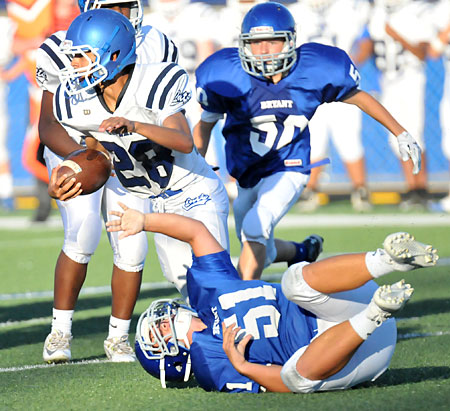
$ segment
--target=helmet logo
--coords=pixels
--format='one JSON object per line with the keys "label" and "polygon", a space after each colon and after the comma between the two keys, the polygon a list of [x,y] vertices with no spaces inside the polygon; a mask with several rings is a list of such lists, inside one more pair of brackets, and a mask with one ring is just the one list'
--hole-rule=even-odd
{"label": "helmet logo", "polygon": [[251,34],[259,34],[266,33],[270,34],[274,33],[274,30],[272,26],[257,26],[251,28],[250,31]]}

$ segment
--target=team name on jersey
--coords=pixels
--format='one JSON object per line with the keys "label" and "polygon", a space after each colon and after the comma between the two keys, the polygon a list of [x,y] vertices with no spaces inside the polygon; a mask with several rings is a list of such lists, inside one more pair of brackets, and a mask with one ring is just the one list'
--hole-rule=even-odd
{"label": "team name on jersey", "polygon": [[293,106],[293,101],[291,100],[269,100],[267,101],[261,101],[261,109],[284,108],[292,108]]}
{"label": "team name on jersey", "polygon": [[212,307],[211,308],[211,312],[212,312],[214,316],[213,331],[213,335],[220,335],[220,320],[218,315],[218,311],[216,306]]}

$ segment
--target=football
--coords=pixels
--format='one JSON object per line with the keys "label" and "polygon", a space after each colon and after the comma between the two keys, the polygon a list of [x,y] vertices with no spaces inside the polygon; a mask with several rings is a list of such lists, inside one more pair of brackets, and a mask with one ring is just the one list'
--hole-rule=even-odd
{"label": "football", "polygon": [[111,174],[111,162],[107,154],[97,150],[91,149],[80,149],[69,154],[63,161],[57,175],[57,179],[64,174],[67,174],[67,179],[76,178],[76,183],[80,182],[82,190],[81,196],[95,192],[105,184]]}

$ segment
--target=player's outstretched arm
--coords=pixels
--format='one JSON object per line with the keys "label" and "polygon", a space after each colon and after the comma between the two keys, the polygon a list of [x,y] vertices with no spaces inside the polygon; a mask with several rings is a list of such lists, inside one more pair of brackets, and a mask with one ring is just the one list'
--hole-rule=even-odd
{"label": "player's outstretched arm", "polygon": [[132,121],[122,117],[112,117],[103,121],[99,128],[99,132],[106,132],[112,134],[122,134],[126,132],[132,132],[137,133],[162,146],[185,153],[190,153],[194,147],[193,138],[189,126],[183,113],[179,112],[165,118],[162,126],[136,121]]}
{"label": "player's outstretched arm", "polygon": [[358,91],[358,92],[345,100],[343,101],[346,103],[355,105],[387,128],[390,132],[396,136],[398,141],[400,154],[403,161],[407,161],[410,157],[413,164],[413,174],[417,174],[420,170],[421,164],[421,150],[419,146],[412,136],[402,127],[382,104],[369,94],[363,91]]}
{"label": "player's outstretched arm", "polygon": [[110,214],[120,218],[106,223],[108,232],[124,231],[120,234],[119,239],[144,231],[149,231],[164,234],[182,241],[189,243],[195,255],[200,256],[219,252],[224,250],[201,221],[196,220],[176,214],[160,213],[152,213],[144,214],[136,210],[128,208],[125,204],[119,202],[120,207],[125,211],[111,211]]}
{"label": "player's outstretched arm", "polygon": [[291,392],[284,384],[281,378],[281,371],[282,367],[278,365],[273,365],[269,366],[265,365],[252,363],[246,360],[244,356],[246,346],[253,337],[249,334],[242,338],[238,344],[235,343],[236,335],[241,329],[241,327],[236,327],[235,322],[228,327],[222,322],[223,340],[223,348],[230,362],[239,373],[249,378],[265,388],[269,391],[274,392]]}
{"label": "player's outstretched arm", "polygon": [[60,123],[55,119],[53,112],[53,94],[48,91],[44,90],[42,97],[40,115],[38,126],[39,135],[41,142],[53,152],[61,157],[65,157],[70,153],[76,150],[82,149],[83,147],[75,142],[69,135]]}

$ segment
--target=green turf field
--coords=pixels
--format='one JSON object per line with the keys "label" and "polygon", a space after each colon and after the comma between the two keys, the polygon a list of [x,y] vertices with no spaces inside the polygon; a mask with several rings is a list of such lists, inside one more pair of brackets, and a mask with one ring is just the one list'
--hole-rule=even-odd
{"label": "green turf field", "polygon": [[[416,288],[411,301],[399,315],[398,327],[399,339],[390,369],[376,381],[347,391],[303,395],[266,393],[257,395],[211,393],[203,392],[193,379],[186,390],[174,384],[165,390],[137,364],[113,364],[105,361],[102,342],[106,336],[110,311],[110,295],[108,288],[112,256],[105,234],[89,267],[88,276],[74,316],[72,349],[73,363],[67,365],[47,366],[42,363],[43,342],[50,329],[54,264],[62,243],[62,229],[37,226],[19,229],[0,229],[0,410],[69,410],[136,409],[141,410],[194,409],[215,410],[225,408],[243,410],[251,409],[266,410],[339,410],[356,409],[373,410],[450,409],[450,225],[446,216],[425,225],[420,218],[428,214],[410,214],[410,220],[399,219],[397,224],[382,225],[383,214],[394,210],[378,208],[376,214],[380,217],[354,226],[324,225],[321,219],[328,213],[344,224],[343,214],[350,211],[344,206],[326,207],[321,212],[308,215],[308,227],[286,224],[277,230],[277,237],[300,240],[314,231],[325,237],[324,255],[370,250],[380,246],[387,233],[403,230],[411,232],[419,239],[437,247],[441,258],[438,266],[409,273],[392,273],[380,281],[388,283],[404,277]],[[144,285],[132,322],[132,338],[138,317],[153,299],[177,295],[172,288],[152,288],[151,283],[160,284],[163,280],[154,249],[151,247],[144,274]],[[239,248],[231,230],[232,255],[238,256]],[[279,265],[267,270],[268,274],[282,273]],[[356,221],[357,215],[346,214]],[[0,221],[6,217],[0,214]]]}

